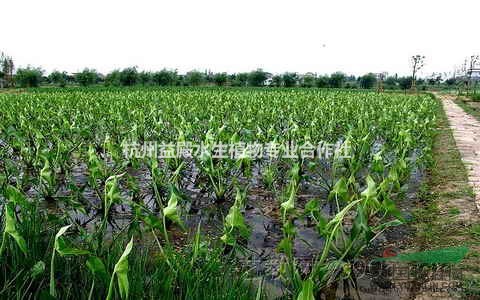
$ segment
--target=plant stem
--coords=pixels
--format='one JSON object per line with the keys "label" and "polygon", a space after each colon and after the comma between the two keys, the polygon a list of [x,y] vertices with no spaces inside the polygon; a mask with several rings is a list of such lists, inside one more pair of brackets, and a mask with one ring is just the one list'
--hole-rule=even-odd
{"label": "plant stem", "polygon": [[55,249],[53,249],[50,265],[50,294],[52,297],[56,297],[55,283],[54,272],[54,265],[55,253]]}
{"label": "plant stem", "polygon": [[2,237],[2,242],[0,248],[0,258],[2,257],[4,250],[6,246],[6,241],[7,235],[6,237],[6,233],[4,230]]}
{"label": "plant stem", "polygon": [[164,214],[163,216],[163,228],[165,241],[167,245],[170,245],[169,241],[168,234],[166,226],[166,219]]}
{"label": "plant stem", "polygon": [[92,282],[92,283],[89,294],[88,299],[89,300],[93,299],[92,298],[93,293],[95,285],[95,278]]}
{"label": "plant stem", "polygon": [[166,261],[169,266],[174,272],[176,271],[173,267],[166,254],[158,239],[157,235],[155,233],[153,228],[152,230],[152,234],[153,234],[157,244],[160,250],[160,251],[165,258]]}
{"label": "plant stem", "polygon": [[106,299],[107,300],[111,300],[113,295],[113,290],[114,280],[115,274],[112,274],[111,279],[109,284],[108,293]]}

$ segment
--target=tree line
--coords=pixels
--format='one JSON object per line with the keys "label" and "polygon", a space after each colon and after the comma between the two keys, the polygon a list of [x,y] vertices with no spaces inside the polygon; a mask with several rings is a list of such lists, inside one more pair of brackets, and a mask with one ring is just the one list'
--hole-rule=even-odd
{"label": "tree line", "polygon": [[[42,69],[29,66],[24,68],[18,68],[13,78],[13,82],[7,86],[28,87],[37,87],[41,85],[51,85],[61,87],[74,85],[85,86],[99,85],[112,86],[133,86],[137,85],[150,86],[222,86],[245,87],[260,87],[265,86],[280,87],[331,88],[357,88],[368,89],[375,88],[378,82],[377,74],[369,73],[358,77],[339,72],[328,75],[319,75],[312,73],[303,74],[288,72],[281,74],[274,74],[258,69],[250,72],[233,74],[192,71],[180,75],[176,70],[169,70],[165,69],[155,72],[138,71],[134,66],[120,70],[116,70],[104,75],[93,69],[85,69],[78,73],[70,74],[66,72],[54,71],[47,75]],[[412,85],[412,78],[394,75],[383,80],[382,85],[387,89],[410,89]],[[418,79],[416,84],[437,84],[441,80],[432,80]]]}
{"label": "tree line", "polygon": [[339,72],[328,75],[320,75],[313,73],[302,74],[293,72],[286,72],[282,74],[273,74],[260,69],[249,72],[229,74],[224,72],[220,73],[215,73],[208,71],[203,72],[196,70],[181,74],[174,70],[165,69],[153,72],[138,71],[136,67],[130,67],[116,70],[104,75],[93,69],[86,68],[79,72],[71,74],[64,71],[56,71],[46,74],[41,68],[29,66],[23,68],[19,68],[13,73],[14,66],[12,58],[2,54],[0,58],[1,69],[0,76],[0,87],[37,87],[41,85],[46,85],[62,87],[77,85],[82,86],[102,85],[109,86],[133,86],[137,85],[150,86],[222,86],[245,87],[260,87],[264,86],[281,87],[330,88],[353,88],[370,89],[374,88],[407,90],[417,86],[424,89],[428,86],[444,84],[445,85],[453,85],[457,82],[453,79],[444,80],[439,76],[435,76],[425,79],[420,78],[416,79],[415,67],[412,76],[402,77],[396,76],[383,76],[379,74],[369,73],[358,77]]}

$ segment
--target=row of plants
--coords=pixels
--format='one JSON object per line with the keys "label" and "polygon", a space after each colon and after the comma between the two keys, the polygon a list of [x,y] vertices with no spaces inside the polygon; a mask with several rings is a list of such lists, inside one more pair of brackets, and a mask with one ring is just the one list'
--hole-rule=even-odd
{"label": "row of plants", "polygon": [[[264,285],[247,263],[250,251],[248,243],[252,230],[245,218],[246,207],[252,203],[253,190],[261,189],[276,199],[279,223],[282,227],[282,238],[276,247],[282,259],[277,280],[282,280],[284,298],[311,299],[334,293],[335,288],[341,280],[354,291],[357,284],[352,264],[387,229],[406,222],[396,203],[410,177],[412,170],[429,162],[435,123],[434,108],[438,103],[429,96],[317,90],[207,89],[102,89],[40,90],[16,95],[0,94],[0,175],[2,218],[0,293],[1,297],[106,299],[121,298],[268,298]],[[252,158],[245,155],[234,158],[215,158],[214,145],[221,143],[255,142],[283,144],[296,141],[317,144],[323,142],[336,143],[340,147],[331,158],[302,158],[298,150],[295,158],[282,157],[282,151],[274,158]],[[146,144],[150,141],[173,143],[191,142],[204,145],[201,155],[190,158],[126,157],[123,146],[127,143]],[[307,220],[316,230],[324,245],[307,271],[299,270],[294,243],[298,241],[296,228],[299,220]],[[208,201],[225,216],[219,229],[207,231],[208,218],[192,225],[193,216],[203,207],[198,198]],[[298,197],[309,185],[325,192],[304,202]]]}

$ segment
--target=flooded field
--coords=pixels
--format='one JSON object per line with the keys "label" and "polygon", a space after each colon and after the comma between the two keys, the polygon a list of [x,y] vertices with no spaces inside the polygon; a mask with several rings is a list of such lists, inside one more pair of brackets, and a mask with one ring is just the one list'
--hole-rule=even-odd
{"label": "flooded field", "polygon": [[[131,267],[126,273],[133,287],[130,293],[139,297],[166,295],[173,298],[202,293],[199,282],[217,290],[219,298],[296,298],[299,294],[312,293],[319,299],[384,297],[398,300],[421,289],[422,278],[407,279],[411,286],[398,290],[399,279],[391,276],[393,262],[381,260],[403,252],[412,233],[408,223],[418,202],[417,195],[429,162],[435,119],[430,107],[437,103],[428,96],[310,90],[160,89],[43,91],[17,95],[3,94],[1,105],[16,109],[2,111],[2,187],[6,209],[18,217],[6,219],[17,231],[5,251],[11,267],[8,271],[30,269],[39,262],[58,262],[58,268],[44,268],[51,274],[46,281],[32,281],[32,287],[39,295],[49,282],[49,294],[68,296],[70,288],[80,288],[74,278],[79,275],[90,295],[121,295],[113,283],[117,264],[129,260]],[[186,155],[185,145],[202,145],[196,155]],[[100,274],[107,274],[112,280],[103,282]],[[181,145],[183,155],[172,155]],[[71,271],[76,268],[83,270],[75,276]],[[18,265],[22,254],[29,258]]]}

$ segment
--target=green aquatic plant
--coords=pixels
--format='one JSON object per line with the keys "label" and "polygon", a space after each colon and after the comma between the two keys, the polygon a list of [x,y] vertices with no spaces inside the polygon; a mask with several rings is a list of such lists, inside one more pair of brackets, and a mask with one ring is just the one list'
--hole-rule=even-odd
{"label": "green aquatic plant", "polygon": [[62,226],[55,236],[53,249],[51,257],[50,268],[50,294],[52,297],[56,297],[56,291],[55,270],[55,258],[57,253],[62,256],[73,256],[84,255],[89,253],[89,251],[80,249],[73,247],[62,237],[66,232],[72,225]]}
{"label": "green aquatic plant", "polygon": [[128,269],[129,271],[128,256],[132,250],[133,244],[133,237],[127,245],[123,253],[115,265],[113,272],[111,276],[108,292],[106,299],[109,300],[113,299],[114,283],[114,278],[117,278],[118,289],[121,299],[127,299],[129,294],[129,290]]}
{"label": "green aquatic plant", "polygon": [[[277,248],[282,254],[281,275],[288,289],[286,297],[306,299],[323,295],[342,280],[353,287],[356,278],[351,264],[386,230],[403,222],[403,216],[396,204],[414,170],[428,164],[436,123],[435,113],[439,104],[428,95],[382,94],[341,90],[309,89],[256,89],[166,88],[134,87],[126,89],[93,88],[39,89],[17,94],[0,93],[0,188],[5,196],[0,198],[2,230],[0,293],[1,298],[42,298],[52,282],[57,298],[72,298],[72,291],[78,291],[78,298],[98,299],[107,296],[106,288],[112,280],[111,297],[162,298],[214,298],[231,299],[255,297],[248,285],[253,274],[243,271],[237,257],[225,250],[233,245],[244,246],[252,231],[245,216],[246,194],[235,187],[247,186],[254,199],[277,200],[278,205],[269,216],[281,222],[282,238]],[[300,271],[294,252],[294,244],[301,241],[297,231],[300,218],[306,218],[325,243],[311,269]],[[128,156],[126,143],[137,144],[134,154],[148,154],[146,147],[152,142],[198,146],[189,157]],[[142,245],[129,258],[128,294],[126,285],[116,289],[124,262],[111,277],[107,271],[113,267],[112,257],[120,257],[126,239],[134,235]],[[58,261],[62,251],[66,256],[71,247],[64,233],[54,242],[57,229],[65,224],[74,224],[75,236],[71,241],[89,250],[86,255]],[[306,141],[314,147],[314,158],[300,158],[301,150],[293,151],[288,159],[285,146]],[[256,143],[266,145],[258,157],[249,157],[245,145]],[[223,213],[224,207],[227,211],[219,230],[212,230],[211,214]],[[185,239],[173,231],[172,225],[183,227],[185,236],[196,228],[195,239]],[[50,258],[53,265],[47,272],[40,266]],[[263,295],[267,288],[266,284],[252,289]],[[231,142],[239,149],[218,148]],[[192,224],[197,218],[202,220],[202,226]],[[223,150],[227,158],[218,158]],[[265,205],[261,200],[252,206]]]}
{"label": "green aquatic plant", "polygon": [[230,208],[224,222],[224,233],[221,237],[222,242],[229,246],[235,246],[240,238],[247,240],[250,235],[250,230],[246,224],[242,211],[245,207],[246,201],[246,190],[242,190],[239,186],[236,189],[236,194],[234,204]]}
{"label": "green aquatic plant", "polygon": [[12,237],[22,252],[27,256],[27,244],[25,240],[20,233],[17,228],[17,222],[15,214],[16,205],[25,204],[25,199],[18,189],[14,187],[9,185],[5,190],[5,196],[8,202],[5,203],[4,208],[4,226],[2,236],[2,241],[0,247],[0,259],[5,250],[8,237]]}

